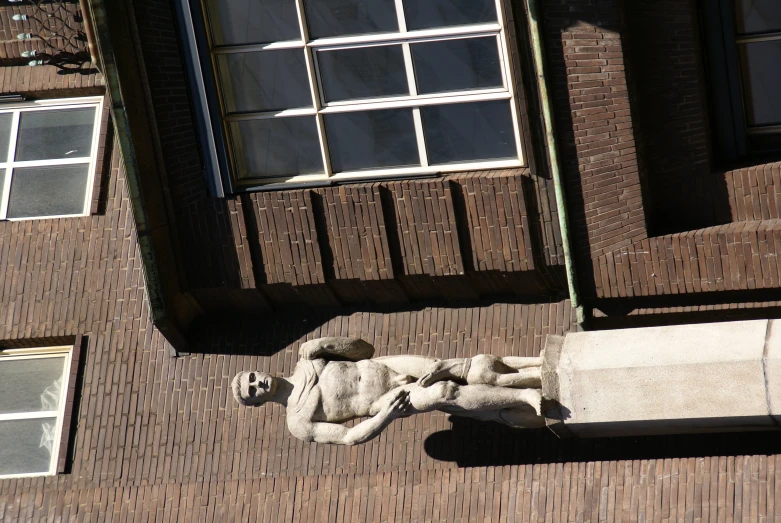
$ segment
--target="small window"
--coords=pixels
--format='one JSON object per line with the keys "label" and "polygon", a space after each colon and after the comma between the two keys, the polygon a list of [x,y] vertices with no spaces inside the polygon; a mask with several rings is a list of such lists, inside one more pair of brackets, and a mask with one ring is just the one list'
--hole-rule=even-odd
{"label": "small window", "polygon": [[91,198],[99,134],[102,99],[49,100],[28,104],[0,105],[0,219],[14,220],[88,215]]}
{"label": "small window", "polygon": [[724,149],[729,157],[739,157],[748,154],[764,154],[781,151],[781,99],[779,87],[781,82],[781,3],[777,0],[720,0],[716,2],[704,2],[704,13],[706,20],[706,31],[710,52],[710,70],[714,120]]}
{"label": "small window", "polygon": [[0,350],[0,478],[52,475],[57,472],[57,467],[71,364],[72,346],[37,349]]}
{"label": "small window", "polygon": [[220,115],[233,181],[238,187],[273,182],[408,174],[454,170],[512,167],[523,165],[520,132],[505,38],[503,15],[496,0],[203,0],[203,11],[216,93],[212,101]]}

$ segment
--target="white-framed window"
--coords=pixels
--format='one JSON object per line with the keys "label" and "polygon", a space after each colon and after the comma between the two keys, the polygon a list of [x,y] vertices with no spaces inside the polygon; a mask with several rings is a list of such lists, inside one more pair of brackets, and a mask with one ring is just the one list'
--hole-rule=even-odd
{"label": "white-framed window", "polygon": [[72,346],[45,348],[0,350],[0,479],[8,478],[49,475],[56,474],[71,364]]}
{"label": "white-framed window", "polygon": [[202,0],[230,165],[236,185],[286,181],[310,181],[326,179],[513,167],[524,165],[513,78],[507,48],[501,0]]}
{"label": "white-framed window", "polygon": [[94,179],[102,110],[102,97],[50,100],[0,105],[0,220],[14,220],[88,215],[89,211]]}

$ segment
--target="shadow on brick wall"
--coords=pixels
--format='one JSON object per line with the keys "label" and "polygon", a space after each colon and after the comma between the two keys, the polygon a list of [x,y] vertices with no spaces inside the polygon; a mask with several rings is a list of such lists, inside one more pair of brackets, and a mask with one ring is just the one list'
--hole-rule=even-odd
{"label": "shadow on brick wall", "polygon": [[711,164],[710,131],[704,64],[696,2],[692,0],[662,0],[651,2],[624,0],[621,5],[625,31],[625,58],[628,84],[640,170],[648,196],[645,200],[650,235],[659,235],[707,227],[732,222],[728,193],[723,172],[715,172]]}
{"label": "shadow on brick wall", "polygon": [[424,442],[424,449],[431,458],[443,461],[454,462],[460,467],[474,467],[569,462],[656,459],[767,454],[771,455],[781,453],[781,439],[777,431],[709,434],[578,439],[560,439],[546,429],[525,431],[512,429],[492,422],[482,422],[451,416],[452,429],[431,434]]}

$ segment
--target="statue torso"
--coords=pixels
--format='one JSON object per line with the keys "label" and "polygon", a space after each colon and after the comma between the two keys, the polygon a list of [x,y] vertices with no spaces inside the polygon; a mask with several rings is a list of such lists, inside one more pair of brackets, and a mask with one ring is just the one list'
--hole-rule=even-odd
{"label": "statue torso", "polygon": [[[317,381],[301,398],[293,408],[296,416],[312,421],[337,423],[369,415],[372,404],[395,386],[392,379],[396,374],[383,364],[368,359],[357,362],[328,362],[323,365],[322,360],[315,360],[310,364],[320,372]],[[302,387],[303,383],[295,383],[295,387]]]}

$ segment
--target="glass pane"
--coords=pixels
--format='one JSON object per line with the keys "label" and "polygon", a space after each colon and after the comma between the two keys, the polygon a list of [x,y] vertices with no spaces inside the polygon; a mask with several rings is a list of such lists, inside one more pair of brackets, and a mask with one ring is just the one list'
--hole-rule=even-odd
{"label": "glass pane", "polygon": [[58,356],[54,357],[25,359],[0,359],[0,414],[57,410],[59,405],[65,357]]}
{"label": "glass pane", "polygon": [[84,212],[89,166],[85,164],[54,166],[15,168],[12,175],[8,213],[9,218],[40,217],[79,214]]}
{"label": "glass pane", "polygon": [[398,23],[394,4],[394,0],[304,0],[306,16],[308,24],[310,39],[346,35],[398,31]]}
{"label": "glass pane", "polygon": [[403,0],[406,22],[408,30],[415,30],[436,27],[465,25],[498,21],[494,0]]}
{"label": "glass pane", "polygon": [[421,165],[411,109],[399,109],[362,112],[331,114],[325,116],[326,132],[333,171],[337,172],[388,167],[415,166]]}
{"label": "glass pane", "polygon": [[778,0],[737,0],[737,24],[739,33],[757,33],[781,30],[781,2]]}
{"label": "glass pane", "polygon": [[76,109],[50,110],[23,112],[20,119],[20,125],[16,155],[16,161],[26,161],[50,159],[56,159],[83,158],[91,155],[95,114],[96,108],[80,108]]}
{"label": "glass pane", "polygon": [[781,41],[769,41],[746,44],[740,46],[742,64],[744,68],[743,79],[747,118],[749,125],[781,124]]}
{"label": "glass pane", "polygon": [[307,117],[281,118],[235,122],[231,124],[231,136],[238,169],[241,177],[269,177],[324,173],[321,150],[316,125],[315,117]]}
{"label": "glass pane", "polygon": [[7,160],[13,116],[11,113],[2,113],[0,116],[0,162],[5,163]]}
{"label": "glass pane", "polygon": [[35,419],[0,421],[0,475],[17,474],[45,473],[50,470],[52,452],[58,436],[54,434],[57,420],[53,418],[40,418]]}
{"label": "glass pane", "polygon": [[441,92],[499,87],[503,86],[502,75],[496,37],[425,42],[411,45],[411,49],[419,93],[423,94]]}
{"label": "glass pane", "polygon": [[394,45],[317,52],[318,66],[326,101],[332,101],[398,95],[408,95],[409,91],[402,49],[400,45]]}
{"label": "glass pane", "polygon": [[421,107],[421,114],[430,164],[441,164],[480,160],[518,158],[511,116],[511,109],[508,100]]}
{"label": "glass pane", "polygon": [[209,20],[213,40],[216,45],[266,43],[289,40],[300,40],[301,36],[296,9],[295,0],[208,0]]}
{"label": "glass pane", "polygon": [[313,106],[305,60],[304,51],[300,49],[218,55],[217,59],[220,79],[223,89],[224,104],[227,112],[262,111],[270,111]]}

